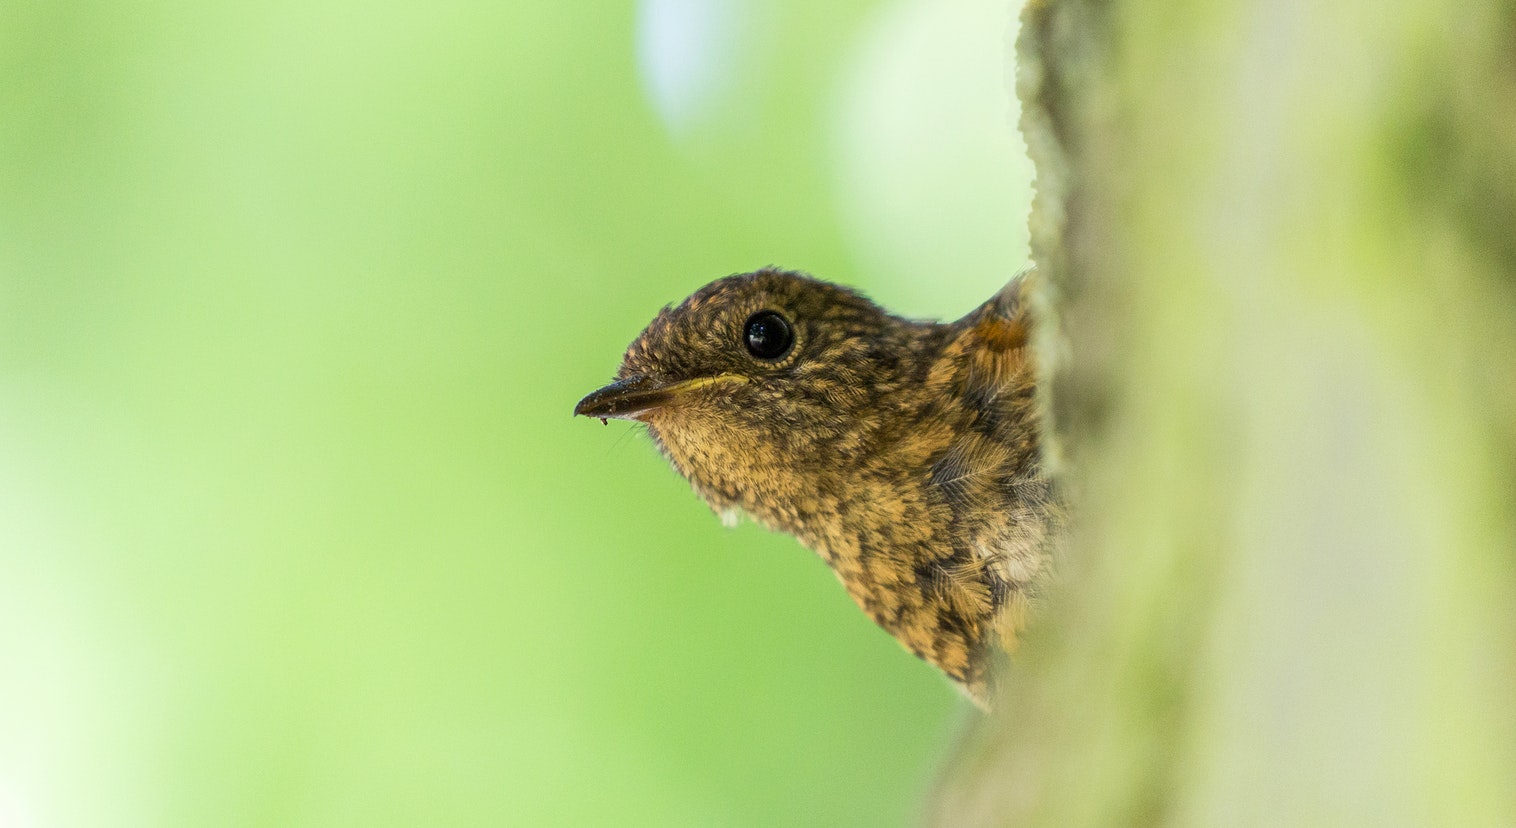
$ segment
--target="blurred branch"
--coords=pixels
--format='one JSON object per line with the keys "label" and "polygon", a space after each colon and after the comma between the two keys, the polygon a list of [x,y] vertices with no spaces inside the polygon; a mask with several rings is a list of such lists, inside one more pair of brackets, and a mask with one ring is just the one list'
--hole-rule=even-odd
{"label": "blurred branch", "polygon": [[1074,496],[1079,520],[1050,609],[1014,664],[995,714],[969,742],[938,802],[937,821],[955,825],[1280,825],[1516,825],[1516,451],[1516,75],[1516,4],[1494,0],[1333,3],[1185,2],[1160,6],[1092,0],[1032,0],[1019,44],[1023,129],[1039,176],[1032,222],[1033,254],[1047,277],[1041,345],[1059,441],[1052,457]]}

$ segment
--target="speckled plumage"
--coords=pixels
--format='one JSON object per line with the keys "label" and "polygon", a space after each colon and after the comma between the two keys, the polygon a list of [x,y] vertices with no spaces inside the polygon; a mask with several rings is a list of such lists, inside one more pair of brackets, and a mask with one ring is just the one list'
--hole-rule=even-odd
{"label": "speckled plumage", "polygon": [[[957,322],[941,324],[896,318],[851,290],[790,272],[766,270],[719,279],[657,316],[626,351],[616,384],[584,399],[576,413],[640,419],[667,458],[711,507],[724,516],[739,510],[767,527],[791,534],[826,560],[860,608],[911,651],[939,667],[982,704],[989,698],[989,653],[1013,643],[1062,521],[1057,498],[1040,465],[1033,369],[1026,346],[1030,323],[1020,300],[1020,279]],[[795,343],[782,360],[756,360],[743,346],[744,323],[759,310],[776,310],[792,322]],[[629,387],[643,395],[631,406]]]}

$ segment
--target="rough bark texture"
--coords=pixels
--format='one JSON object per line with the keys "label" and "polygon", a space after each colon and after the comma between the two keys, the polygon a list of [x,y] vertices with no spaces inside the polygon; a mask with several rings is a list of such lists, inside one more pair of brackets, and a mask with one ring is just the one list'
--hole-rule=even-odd
{"label": "rough bark texture", "polygon": [[995,715],[974,732],[943,786],[932,818],[950,825],[1516,825],[1516,332],[1516,4],[1496,0],[1314,3],[1249,0],[1147,4],[1093,0],[1031,0],[1019,44],[1023,128],[1039,177],[1031,231],[1052,324],[1039,329],[1060,447],[1053,455],[1075,499],[1076,527],[1052,604],[1014,663]]}

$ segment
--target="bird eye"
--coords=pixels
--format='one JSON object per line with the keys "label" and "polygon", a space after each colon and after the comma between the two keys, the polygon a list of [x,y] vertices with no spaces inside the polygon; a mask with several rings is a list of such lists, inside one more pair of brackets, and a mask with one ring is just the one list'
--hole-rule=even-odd
{"label": "bird eye", "polygon": [[790,323],[781,315],[773,311],[761,311],[749,317],[745,325],[744,339],[747,349],[752,356],[764,360],[776,360],[786,355],[794,343],[794,335]]}

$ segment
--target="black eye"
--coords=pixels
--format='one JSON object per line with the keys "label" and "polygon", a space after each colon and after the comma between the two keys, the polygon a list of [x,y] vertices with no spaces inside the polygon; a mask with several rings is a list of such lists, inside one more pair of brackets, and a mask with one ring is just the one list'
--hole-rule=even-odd
{"label": "black eye", "polygon": [[792,327],[784,317],[774,311],[761,311],[749,317],[745,325],[744,339],[748,351],[756,358],[766,360],[776,360],[787,354],[793,344],[794,338]]}

